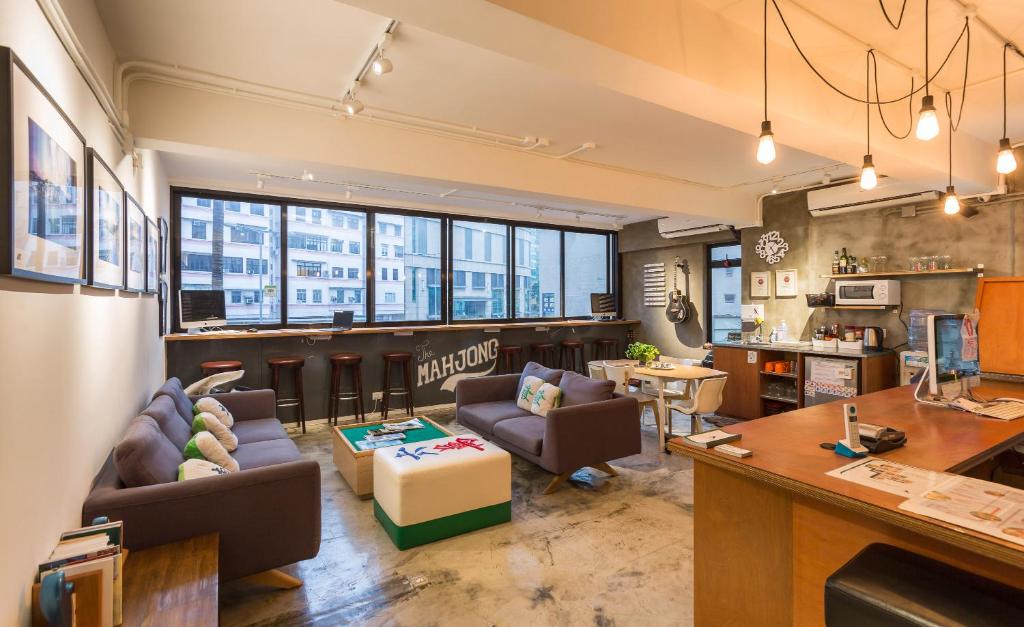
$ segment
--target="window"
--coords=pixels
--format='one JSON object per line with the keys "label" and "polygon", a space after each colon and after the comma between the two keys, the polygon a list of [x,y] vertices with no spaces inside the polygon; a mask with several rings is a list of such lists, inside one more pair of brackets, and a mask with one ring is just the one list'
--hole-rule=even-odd
{"label": "window", "polygon": [[181,289],[207,289],[224,290],[226,295],[226,317],[230,325],[277,324],[281,322],[281,298],[277,289],[280,285],[281,219],[278,205],[186,196],[181,196],[178,232],[185,236],[180,239],[180,253]]}
{"label": "window", "polygon": [[380,256],[383,257],[387,257],[389,252],[389,245],[385,243],[381,243],[381,249]]}
{"label": "window", "polygon": [[[379,268],[376,281],[379,296],[375,297],[378,303],[375,316],[375,321],[438,321],[442,320],[440,279],[442,224],[441,219],[415,216],[405,216],[377,213],[375,227],[382,235],[386,230],[388,238],[405,236],[404,245],[382,243],[382,257],[391,252],[387,266]],[[406,249],[417,251],[408,255],[403,254]],[[393,282],[402,281],[397,290]]]}
{"label": "window", "polygon": [[306,303],[306,289],[296,289],[296,303]]}
{"label": "window", "polygon": [[[289,324],[331,322],[337,304],[360,305],[344,308],[354,312],[354,320],[361,322],[366,321],[366,309],[362,304],[363,298],[354,296],[366,286],[359,282],[364,266],[361,258],[353,258],[352,254],[358,255],[367,234],[347,228],[354,224],[358,227],[365,224],[364,213],[289,205],[287,209],[289,253],[289,285],[301,290],[304,296],[300,299],[296,290],[296,306],[290,306],[287,315]],[[303,217],[308,215],[310,222],[303,226]]]}
{"label": "window", "polygon": [[360,218],[356,217],[347,216],[347,225],[348,229],[353,230],[360,230],[361,228],[362,221]]}
{"label": "window", "polygon": [[[452,294],[453,320],[504,319],[508,317],[506,302],[507,278],[504,254],[498,251],[503,250],[508,234],[508,226],[501,224],[454,220],[452,224],[453,289]],[[486,248],[485,241],[490,234],[492,259],[476,259],[473,254],[482,246]],[[471,273],[472,287],[466,288],[467,272]],[[486,292],[488,275],[490,275],[490,293]]]}
{"label": "window", "polygon": [[741,311],[739,294],[741,290],[741,273],[735,270],[741,266],[741,246],[737,244],[725,244],[708,246],[708,276],[706,300],[708,327],[708,342],[726,341],[729,331],[741,331]]}
{"label": "window", "polygon": [[[516,247],[515,272],[517,279],[517,288],[515,296],[515,317],[520,318],[561,317],[560,305],[561,281],[561,231],[528,227],[515,227],[514,234]],[[569,266],[580,269],[574,275],[586,276],[592,272],[590,266]],[[542,300],[542,295],[548,297],[546,301]]]}
{"label": "window", "polygon": [[609,272],[609,237],[603,234],[581,233],[567,231],[564,235],[565,249],[564,257],[566,269],[586,268],[587,272],[573,273],[571,279],[567,275],[565,283],[564,305],[566,317],[591,316],[590,293],[607,293],[611,291]]}

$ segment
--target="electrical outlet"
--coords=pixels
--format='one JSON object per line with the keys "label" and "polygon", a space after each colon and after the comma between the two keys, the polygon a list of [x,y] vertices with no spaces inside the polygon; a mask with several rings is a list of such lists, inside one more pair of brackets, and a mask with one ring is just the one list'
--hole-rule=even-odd
{"label": "electrical outlet", "polygon": [[376,401],[381,401],[383,396],[382,392],[378,391],[374,392],[373,392],[371,396],[371,400]]}

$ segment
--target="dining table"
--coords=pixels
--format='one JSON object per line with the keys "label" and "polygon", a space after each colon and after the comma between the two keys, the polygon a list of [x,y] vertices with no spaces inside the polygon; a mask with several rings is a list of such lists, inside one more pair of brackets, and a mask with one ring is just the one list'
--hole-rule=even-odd
{"label": "dining table", "polygon": [[[651,385],[653,389],[651,395],[657,397],[657,410],[655,414],[660,450],[666,451],[666,439],[667,397],[680,400],[691,399],[695,394],[700,381],[707,379],[727,376],[726,372],[701,366],[664,362],[655,362],[642,366],[635,360],[618,359],[590,361],[588,365],[601,368],[605,365],[620,366],[631,366],[635,377],[643,383]],[[683,389],[674,393],[666,386],[673,382],[683,382]]]}

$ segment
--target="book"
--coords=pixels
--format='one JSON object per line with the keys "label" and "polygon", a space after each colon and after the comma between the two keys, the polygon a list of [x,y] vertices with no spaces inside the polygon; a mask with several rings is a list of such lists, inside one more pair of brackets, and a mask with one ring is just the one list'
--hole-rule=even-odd
{"label": "book", "polygon": [[122,521],[113,521],[105,523],[92,525],[64,532],[60,537],[61,542],[78,538],[101,534],[106,534],[109,543],[118,546],[122,545],[123,524]]}
{"label": "book", "polygon": [[686,435],[682,438],[687,445],[705,449],[713,448],[718,445],[737,441],[741,439],[741,434],[735,433],[729,433],[719,429],[695,434]]}
{"label": "book", "polygon": [[[113,627],[115,614],[114,605],[114,586],[115,560],[118,564],[118,575],[120,571],[120,556],[107,556],[100,558],[61,567],[67,582],[75,583],[75,615],[79,624],[97,625],[101,627]],[[52,569],[41,573],[42,578],[59,569]]]}

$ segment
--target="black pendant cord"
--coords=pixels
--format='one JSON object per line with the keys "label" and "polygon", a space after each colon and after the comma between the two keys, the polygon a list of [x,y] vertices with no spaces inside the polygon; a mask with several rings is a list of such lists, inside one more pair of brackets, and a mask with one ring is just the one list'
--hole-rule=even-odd
{"label": "black pendant cord", "polygon": [[884,0],[879,0],[879,4],[882,12],[885,18],[892,28],[898,31],[902,23],[907,3],[907,0],[903,0],[898,19],[894,22],[889,15],[884,3]]}
{"label": "black pendant cord", "polygon": [[970,32],[968,29],[967,33],[965,57],[963,82],[961,90],[961,100],[955,122],[954,124],[952,111],[953,107],[952,102],[952,96],[950,92],[945,92],[945,103],[947,116],[949,117],[950,127],[952,131],[956,131],[961,123],[966,96],[966,92],[968,77],[968,69],[970,60],[971,44]]}
{"label": "black pendant cord", "polygon": [[1003,96],[1003,131],[1002,138],[1008,138],[1007,131],[1007,49],[1011,47],[1011,44],[1005,43],[1003,49],[1003,74],[1002,78]]}
{"label": "black pendant cord", "polygon": [[763,120],[768,120],[768,61],[767,57],[768,49],[768,25],[767,21],[768,17],[768,0],[764,0],[763,15],[763,81],[764,115]]}
{"label": "black pendant cord", "polygon": [[[948,162],[949,182],[949,186],[952,187],[952,143],[953,135],[956,129],[953,123],[952,116],[949,114],[948,127],[949,131],[948,136]],[[950,92],[946,92],[945,97],[947,112],[950,110],[952,103],[952,98]]]}
{"label": "black pendant cord", "polygon": [[[771,0],[776,12],[796,50],[810,70],[824,83],[835,92],[848,99],[863,104],[865,100],[849,93],[832,83],[811,61],[797,41],[776,0]],[[970,26],[970,18],[965,18],[963,28],[946,55],[943,61],[933,75],[926,72],[924,84],[919,87],[913,88],[906,94],[896,98],[884,100],[879,99],[877,94],[875,99],[868,104],[892,104],[910,98],[924,89],[927,95],[928,85],[941,73],[966,33],[969,40]],[[965,76],[967,72],[967,66],[965,62]]]}
{"label": "black pendant cord", "polygon": [[924,32],[925,36],[924,47],[924,57],[925,79],[924,87],[926,96],[929,95],[929,88],[930,80],[928,79],[929,73],[928,71],[929,67],[929,0],[925,0],[924,21]]}
{"label": "black pendant cord", "polygon": [[[908,120],[907,131],[901,134],[894,132],[888,123],[884,115],[884,112],[880,103],[876,103],[876,105],[881,122],[889,135],[898,140],[906,139],[914,131],[914,121],[913,98],[907,98],[908,114]],[[874,50],[868,50],[868,56],[874,69],[874,81],[876,98],[879,93],[877,61]],[[911,76],[911,83],[910,94],[915,92],[914,86],[916,81]]]}
{"label": "black pendant cord", "polygon": [[871,49],[867,52],[865,64],[865,85],[866,93],[865,97],[866,105],[866,116],[867,154],[871,155],[871,131],[870,126],[871,110],[870,97],[871,93],[870,86],[871,85],[870,78],[871,61],[875,50]]}

